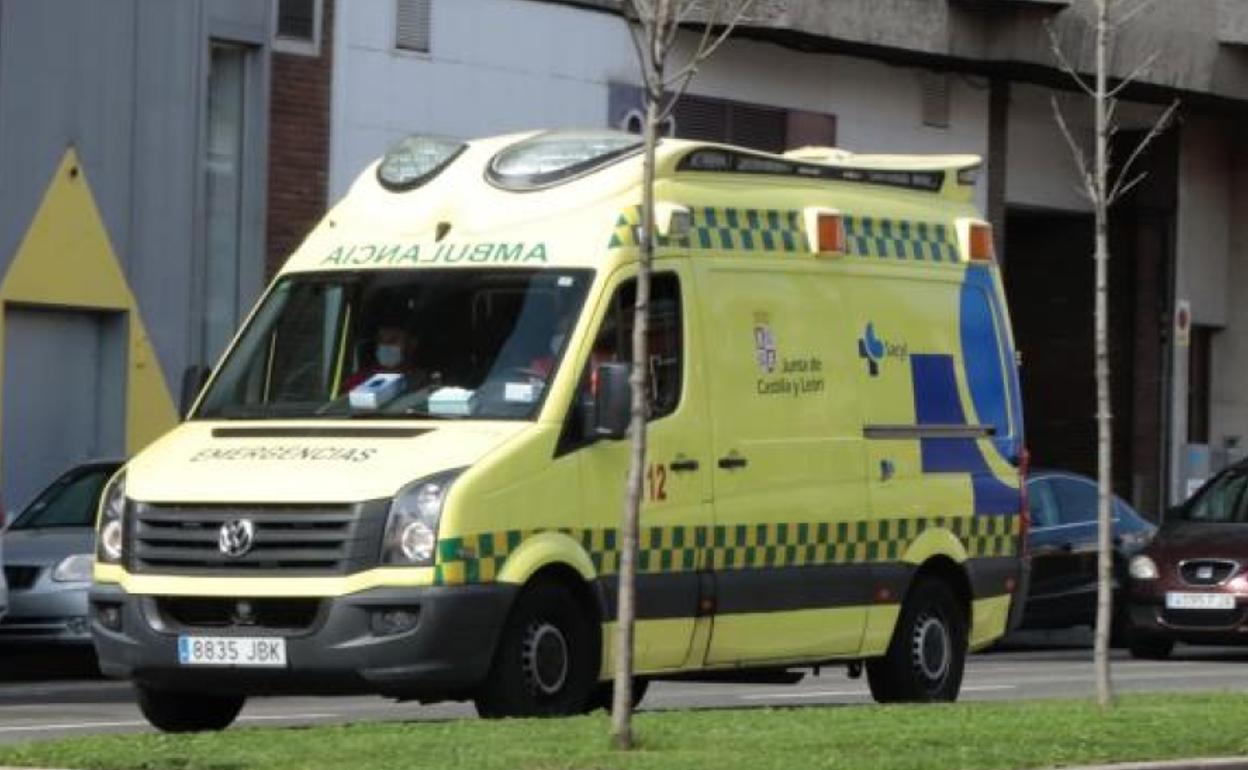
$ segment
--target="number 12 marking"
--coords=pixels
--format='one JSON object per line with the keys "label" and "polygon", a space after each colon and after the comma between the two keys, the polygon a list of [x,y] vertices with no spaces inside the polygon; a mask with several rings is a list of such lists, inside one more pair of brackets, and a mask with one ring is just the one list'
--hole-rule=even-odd
{"label": "number 12 marking", "polygon": [[667,499],[665,487],[667,475],[667,467],[663,464],[651,464],[648,469],[647,474],[649,493],[649,499],[652,501],[663,501]]}

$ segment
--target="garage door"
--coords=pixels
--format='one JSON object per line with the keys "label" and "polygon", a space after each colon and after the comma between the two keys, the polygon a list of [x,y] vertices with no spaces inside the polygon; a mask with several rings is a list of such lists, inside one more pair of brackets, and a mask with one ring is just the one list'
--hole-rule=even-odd
{"label": "garage door", "polygon": [[16,511],[26,504],[43,486],[72,464],[91,457],[120,456],[124,453],[126,334],[125,313],[42,309],[8,305],[4,314],[3,456],[3,504],[8,511]]}

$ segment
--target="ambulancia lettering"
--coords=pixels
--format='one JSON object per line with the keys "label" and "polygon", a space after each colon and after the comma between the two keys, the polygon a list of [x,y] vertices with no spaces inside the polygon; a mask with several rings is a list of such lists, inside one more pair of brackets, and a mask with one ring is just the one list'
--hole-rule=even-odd
{"label": "ambulancia lettering", "polygon": [[444,243],[422,248],[421,244],[362,244],[337,246],[320,262],[324,265],[355,266],[394,266],[432,264],[528,264],[548,262],[548,249],[544,242],[491,242],[472,243]]}

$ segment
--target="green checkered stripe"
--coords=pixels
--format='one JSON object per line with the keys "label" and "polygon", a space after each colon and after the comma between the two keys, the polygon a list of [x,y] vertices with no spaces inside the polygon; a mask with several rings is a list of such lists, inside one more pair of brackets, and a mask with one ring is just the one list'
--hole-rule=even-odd
{"label": "green checkered stripe", "polygon": [[920,222],[878,217],[844,215],[843,219],[847,242],[847,253],[855,256],[923,262],[952,263],[960,261],[960,254],[953,228],[945,224]]}
{"label": "green checkered stripe", "polygon": [[[829,523],[791,523],[681,527],[644,527],[639,534],[638,570],[642,573],[674,573],[706,568],[718,570],[778,568],[898,560],[921,533],[932,528],[947,529],[960,539],[971,558],[1014,556],[1017,552],[1020,519],[1016,516],[977,516],[973,517],[941,517]],[[618,572],[620,555],[618,530],[614,529],[562,529],[513,530],[448,538],[440,540],[434,582],[439,585],[493,582],[509,556],[529,537],[547,531],[560,532],[578,541],[588,554],[600,576]]]}
{"label": "green checkered stripe", "polygon": [[[672,238],[658,237],[659,247],[676,245],[696,249],[727,251],[753,251],[778,254],[803,252],[807,250],[800,212],[793,210],[741,209],[735,208],[696,207],[690,210],[691,228],[688,237]],[[619,214],[608,248],[635,247],[639,245],[640,206]]]}

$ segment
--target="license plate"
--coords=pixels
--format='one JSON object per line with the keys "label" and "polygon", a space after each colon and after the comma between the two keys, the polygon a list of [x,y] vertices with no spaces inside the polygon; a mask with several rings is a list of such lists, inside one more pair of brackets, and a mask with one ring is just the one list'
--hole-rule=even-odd
{"label": "license plate", "polygon": [[281,638],[180,636],[178,643],[179,664],[186,665],[223,666],[285,667],[287,663],[285,640]]}
{"label": "license plate", "polygon": [[1168,592],[1166,596],[1166,609],[1203,610],[1233,610],[1236,606],[1236,599],[1234,595],[1228,594],[1206,593],[1190,593]]}

